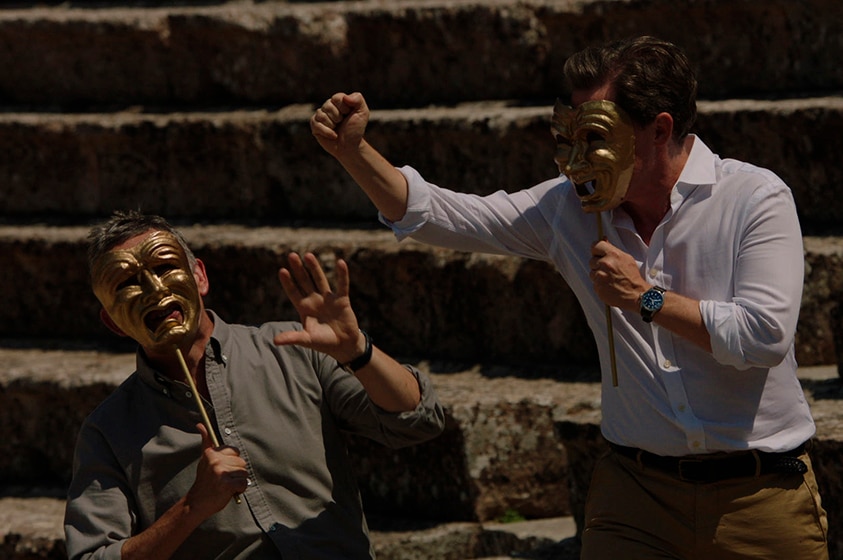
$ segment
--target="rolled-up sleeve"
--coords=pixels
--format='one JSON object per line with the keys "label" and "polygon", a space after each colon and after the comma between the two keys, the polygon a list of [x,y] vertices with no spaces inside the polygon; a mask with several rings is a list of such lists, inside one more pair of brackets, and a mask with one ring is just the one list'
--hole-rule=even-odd
{"label": "rolled-up sleeve", "polygon": [[792,346],[800,309],[804,275],[804,251],[799,223],[790,190],[780,184],[769,184],[757,189],[748,204],[734,270],[734,295],[730,301],[700,301],[700,311],[711,340],[713,355],[718,362],[740,369],[775,366],[783,360]]}
{"label": "rolled-up sleeve", "polygon": [[445,415],[429,376],[410,366],[405,366],[418,380],[421,396],[420,401],[415,410],[397,413],[388,412],[373,404],[378,413],[385,438],[384,443],[391,447],[396,448],[423,442],[438,436],[443,431],[445,423]]}
{"label": "rolled-up sleeve", "polygon": [[424,442],[437,436],[444,430],[444,411],[439,401],[433,385],[428,375],[409,365],[404,366],[412,373],[418,382],[421,396],[420,401],[414,410],[401,412],[389,412],[379,407],[372,402],[359,380],[338,366],[332,359],[325,357],[319,366],[325,390],[325,397],[342,428],[349,432],[367,437],[395,449]]}
{"label": "rolled-up sleeve", "polygon": [[396,222],[390,222],[379,212],[379,220],[385,225],[391,228],[399,240],[405,239],[420,229],[428,220],[430,209],[430,190],[423,188],[418,188],[418,184],[424,184],[424,180],[416,170],[408,166],[398,168],[408,182],[408,192],[407,209],[402,219]]}

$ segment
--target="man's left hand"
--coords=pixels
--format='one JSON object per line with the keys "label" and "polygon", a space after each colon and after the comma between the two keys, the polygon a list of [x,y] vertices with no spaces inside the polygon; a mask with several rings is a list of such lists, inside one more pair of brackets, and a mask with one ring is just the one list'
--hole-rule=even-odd
{"label": "man's left hand", "polygon": [[346,363],[361,355],[365,348],[365,338],[359,329],[356,317],[351,307],[349,295],[349,271],[347,263],[339,258],[336,264],[336,291],[333,291],[317,258],[311,253],[305,253],[303,260],[296,252],[288,255],[288,268],[279,269],[279,279],[284,290],[299,314],[304,330],[281,332],[274,337],[275,344],[281,345],[294,344],[313,349],[331,356],[340,363]]}

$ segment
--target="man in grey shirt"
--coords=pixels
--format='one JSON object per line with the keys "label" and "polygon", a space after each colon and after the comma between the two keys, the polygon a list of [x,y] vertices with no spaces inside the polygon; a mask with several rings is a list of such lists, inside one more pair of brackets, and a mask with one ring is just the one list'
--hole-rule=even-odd
{"label": "man in grey shirt", "polygon": [[[68,558],[240,558],[343,559],[374,558],[358,490],[342,436],[344,431],[367,436],[394,448],[426,441],[442,432],[445,417],[429,379],[416,369],[401,365],[373,345],[367,334],[360,331],[348,297],[349,277],[346,262],[337,261],[336,290],[332,289],[314,255],[289,255],[289,268],[279,271],[280,281],[301,317],[301,322],[272,322],[256,327],[228,324],[202,304],[210,286],[202,261],[194,257],[180,233],[160,217],[120,212],[90,232],[89,262],[94,291],[103,307],[100,317],[113,331],[138,341],[137,370],[87,418],[79,434],[65,517]],[[200,394],[203,406],[198,406],[192,387]],[[195,382],[185,383],[187,370]]]}

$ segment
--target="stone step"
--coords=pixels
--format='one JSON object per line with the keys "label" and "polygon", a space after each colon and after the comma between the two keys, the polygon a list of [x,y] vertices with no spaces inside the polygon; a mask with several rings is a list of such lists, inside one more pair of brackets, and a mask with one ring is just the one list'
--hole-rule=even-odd
{"label": "stone step", "polygon": [[[530,519],[569,515],[565,445],[553,435],[556,409],[582,411],[589,422],[599,405],[599,384],[584,382],[561,383],[549,377],[551,370],[479,367],[463,370],[448,364],[432,365],[422,361],[420,368],[431,371],[447,415],[445,434],[423,445],[390,451],[364,438],[349,438],[349,449],[360,459],[356,467],[369,510],[391,516],[405,509],[422,518],[444,521],[486,521],[496,519],[510,510]],[[134,355],[81,350],[45,350],[0,348],[0,426],[9,436],[0,441],[0,479],[6,485],[63,487],[69,482],[73,448],[81,421],[134,370]]]}
{"label": "stone step", "polygon": [[[452,449],[446,462],[438,465],[428,482],[419,486],[399,481],[403,467],[371,463],[360,465],[360,477],[385,476],[383,469],[395,470],[393,490],[383,495],[396,503],[429,503],[421,508],[431,518],[493,519],[512,509],[527,517],[546,517],[567,512],[545,503],[563,501],[566,491],[562,487],[554,497],[519,496],[519,463],[529,464],[531,473],[546,472],[544,478],[565,477],[566,458],[560,447],[536,432],[552,432],[553,423],[567,423],[578,427],[600,425],[600,399],[598,382],[561,380],[574,374],[558,368],[523,368],[476,366],[468,369],[444,362],[419,362],[415,365],[430,373],[449,415],[445,433],[436,445]],[[17,349],[0,347],[0,400],[0,424],[8,435],[0,445],[0,479],[5,483],[63,485],[69,480],[72,449],[78,428],[85,416],[134,370],[134,354],[76,350]],[[833,366],[800,368],[800,376],[812,400],[820,439],[839,439],[843,428],[843,409],[838,409],[840,381]],[[391,457],[403,457],[402,463],[421,465],[430,455],[421,448],[431,444],[386,452]],[[462,509],[454,506],[469,479],[477,487],[473,497],[483,494],[482,501]],[[377,453],[378,446],[356,438],[350,443],[360,456]],[[437,500],[447,495],[449,506],[441,511],[433,511]],[[510,485],[501,498],[484,489]],[[495,478],[501,470],[510,471],[507,480]],[[380,482],[371,484],[373,498]],[[439,478],[444,469],[451,472],[449,477]],[[453,448],[463,448],[454,456]],[[556,447],[555,455],[546,451]]]}
{"label": "stone step", "polygon": [[[546,519],[571,516],[579,528],[593,463],[607,447],[600,434],[600,396],[598,383],[559,381],[553,371],[482,367],[462,369],[452,364],[421,363],[417,365],[430,372],[447,414],[446,431],[441,437],[419,446],[393,451],[353,437],[349,445],[367,512],[380,520],[383,548],[428,551],[448,550],[430,543],[476,543],[478,521],[486,527],[502,518]],[[3,489],[7,497],[57,497],[43,488],[61,488],[66,484],[73,441],[81,419],[131,371],[132,355],[124,354],[0,349],[0,363],[5,364],[0,383],[0,427],[7,436],[0,443],[0,480],[15,486]],[[843,552],[843,487],[839,467],[843,451],[843,384],[833,367],[801,368],[799,375],[818,427],[812,455],[829,518],[834,549]],[[385,520],[405,519],[410,511],[415,518],[410,530]],[[498,536],[491,543],[511,542],[512,537]],[[534,541],[543,546],[552,542]]]}
{"label": "stone step", "polygon": [[[322,258],[330,272],[335,255],[344,258],[352,268],[352,301],[362,324],[385,350],[408,359],[448,360],[472,363],[595,365],[596,348],[573,293],[547,263],[517,258],[465,253],[435,248],[411,241],[398,243],[386,228],[368,230],[227,226],[186,226],[182,229],[197,255],[206,263],[212,289],[205,302],[229,321],[253,324],[278,319],[298,319],[277,281],[277,270],[289,251],[312,251]],[[39,346],[53,339],[116,346],[120,341],[99,322],[99,306],[90,289],[84,256],[86,227],[0,226],[0,293],[8,294],[0,310],[0,339],[8,339],[7,344],[25,344],[27,339],[36,339]],[[806,280],[797,336],[797,358],[802,365],[836,364],[843,347],[840,303],[843,293],[843,237],[805,237]]]}
{"label": "stone step", "polygon": [[428,528],[422,523],[411,523],[403,530],[394,530],[379,524],[378,518],[373,521],[372,539],[378,560],[449,560],[531,558],[538,560],[579,560],[579,546],[575,537],[576,527],[574,520],[571,516],[506,523],[444,523]]}
{"label": "stone step", "polygon": [[[564,517],[506,523],[455,522],[438,524],[415,520],[385,521],[374,516],[369,519],[372,541],[378,560],[465,560],[479,558],[524,558],[525,552],[535,559],[576,560],[579,556],[575,537],[576,527],[572,517]],[[30,560],[36,558],[50,560],[66,559],[63,529],[64,500],[59,497],[0,497],[0,560]]]}
{"label": "stone step", "polygon": [[28,560],[39,558],[50,560],[67,560],[67,555],[65,549],[63,527],[64,500],[56,495],[55,497],[0,497],[0,560]]}
{"label": "stone step", "polygon": [[[280,110],[236,110],[217,112],[167,113],[129,112],[84,114],[48,113],[0,113],[0,206],[4,222],[44,220],[67,223],[105,216],[119,208],[139,208],[175,219],[276,225],[287,223],[376,225],[376,211],[338,163],[325,153],[311,135],[308,123],[314,103],[320,103],[328,93],[309,98],[309,104],[288,106]],[[555,145],[549,129],[552,105],[519,106],[501,101],[407,110],[375,110],[368,137],[395,165],[413,165],[433,182],[467,192],[486,194],[501,189],[515,192],[558,174],[553,160]],[[843,149],[843,96],[798,99],[705,101],[700,103],[696,131],[715,152],[771,168],[792,187],[804,230],[815,235],[842,230],[843,198],[829,195],[843,180],[843,171],[836,161]]]}
{"label": "stone step", "polygon": [[0,11],[0,34],[4,39],[0,55],[0,104],[57,107],[112,105],[279,105],[321,99],[334,90],[370,89],[375,105],[410,106],[488,99],[550,99],[564,91],[560,67],[569,54],[595,42],[642,33],[654,34],[683,45],[700,68],[702,97],[765,96],[790,91],[831,91],[843,87],[843,70],[836,60],[843,47],[843,9],[837,0],[749,0],[737,3],[730,0],[700,2],[599,0],[568,2],[493,0],[442,0],[293,3],[280,2],[187,6],[162,1],[163,7],[80,9],[68,5]]}

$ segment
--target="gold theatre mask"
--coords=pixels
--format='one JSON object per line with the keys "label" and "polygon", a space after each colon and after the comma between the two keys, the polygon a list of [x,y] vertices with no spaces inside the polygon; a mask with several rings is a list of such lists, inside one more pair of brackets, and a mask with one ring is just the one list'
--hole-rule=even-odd
{"label": "gold theatre mask", "polygon": [[554,158],[559,170],[571,180],[585,212],[598,212],[615,208],[622,202],[630,183],[634,164],[635,141],[632,121],[624,110],[611,101],[599,100],[584,102],[575,109],[557,100],[552,118],[551,131],[557,141],[557,150]]}
{"label": "gold theatre mask", "polygon": [[135,340],[146,349],[161,351],[179,344],[185,336],[195,334],[198,329],[202,304],[190,259],[176,237],[169,232],[157,231],[145,237],[138,236],[106,253],[95,262],[92,271],[93,290],[109,317],[122,332]]}

